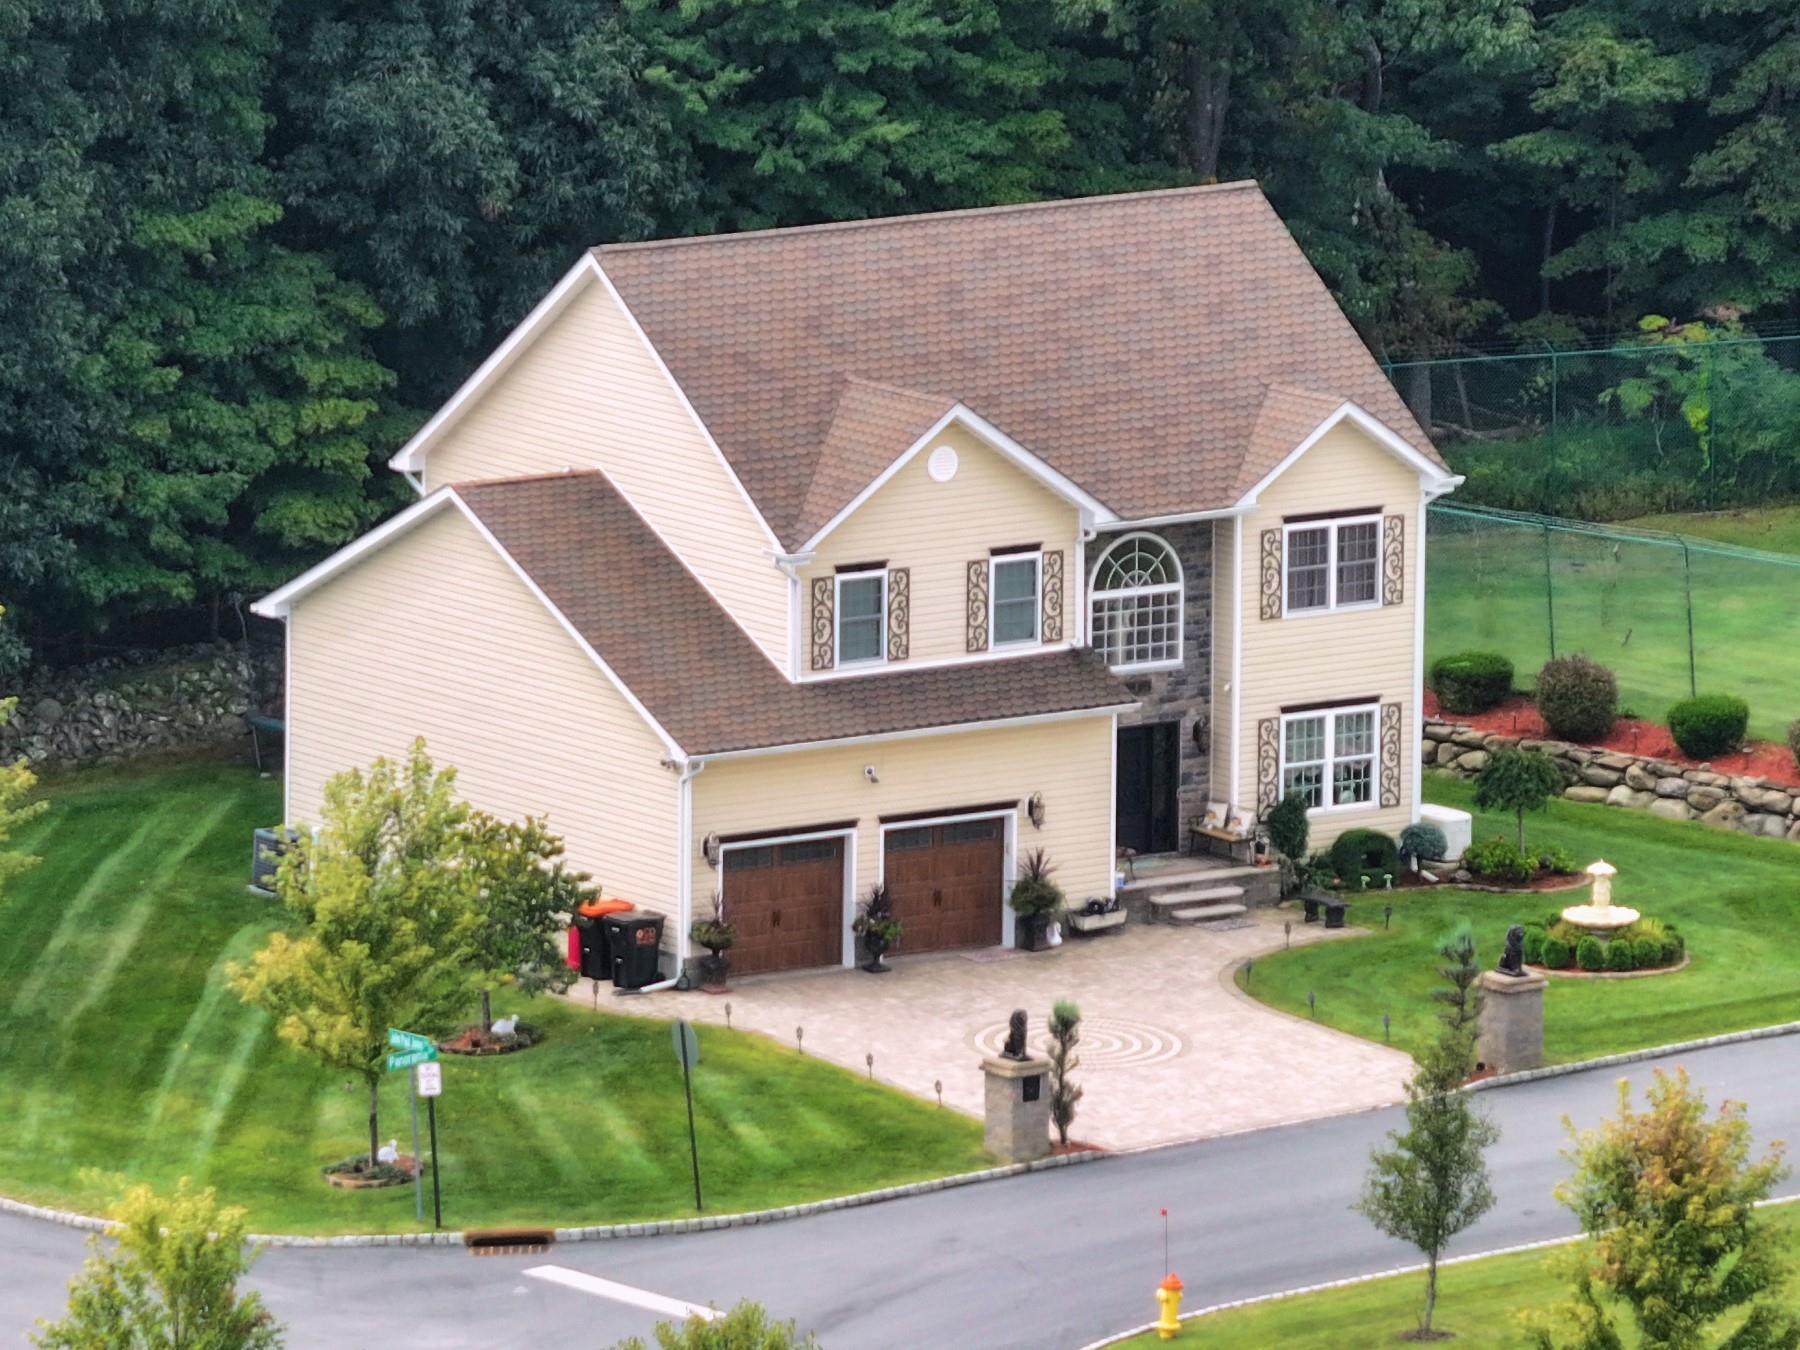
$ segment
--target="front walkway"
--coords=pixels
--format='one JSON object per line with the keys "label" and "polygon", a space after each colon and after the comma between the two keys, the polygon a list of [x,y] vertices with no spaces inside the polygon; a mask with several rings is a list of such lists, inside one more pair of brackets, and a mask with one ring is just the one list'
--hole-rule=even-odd
{"label": "front walkway", "polygon": [[[1114,1149],[1167,1143],[1380,1106],[1400,1100],[1412,1061],[1402,1053],[1269,1010],[1239,993],[1225,976],[1243,957],[1280,948],[1287,911],[1254,910],[1249,926],[1223,931],[1133,923],[1114,935],[1071,941],[1051,953],[1025,954],[1000,949],[893,959],[893,974],[837,970],[745,980],[725,995],[668,992],[637,999],[600,999],[607,1010],[724,1023],[766,1034],[791,1047],[801,1026],[804,1049],[864,1074],[872,1052],[876,1078],[931,1100],[941,1082],[943,1105],[979,1116],[982,1106],[981,1055],[998,1050],[1012,1009],[1028,1010],[1032,1045],[1041,1043],[1045,1018],[1055,998],[1073,998],[1084,1013],[1077,1078],[1084,1088],[1073,1137]],[[1341,938],[1299,923],[1294,915],[1295,943]],[[584,981],[570,995],[587,1003],[591,988]]]}

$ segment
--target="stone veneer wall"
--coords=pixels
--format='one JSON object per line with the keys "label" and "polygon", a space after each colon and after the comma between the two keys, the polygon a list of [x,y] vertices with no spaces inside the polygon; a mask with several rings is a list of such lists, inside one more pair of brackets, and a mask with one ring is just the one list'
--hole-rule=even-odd
{"label": "stone veneer wall", "polygon": [[34,763],[112,763],[142,755],[214,747],[247,740],[246,711],[274,708],[278,716],[282,657],[278,647],[221,643],[199,645],[115,658],[71,670],[38,674],[19,691],[14,716],[0,730],[0,759],[9,761],[21,755]]}
{"label": "stone veneer wall", "polygon": [[1484,766],[1491,750],[1514,746],[1542,751],[1552,757],[1565,781],[1564,797],[1570,800],[1636,808],[1667,819],[1701,821],[1757,835],[1800,841],[1800,796],[1794,789],[1756,777],[1718,773],[1706,767],[1691,768],[1654,758],[1586,748],[1559,741],[1523,738],[1483,732],[1461,724],[1427,721],[1422,742],[1422,763],[1468,777]]}
{"label": "stone veneer wall", "polygon": [[[1143,703],[1137,711],[1119,716],[1121,726],[1180,720],[1181,725],[1178,803],[1178,846],[1185,847],[1185,822],[1204,813],[1209,784],[1209,755],[1196,745],[1193,731],[1197,720],[1206,724],[1209,741],[1213,729],[1210,710],[1212,639],[1211,579],[1213,546],[1212,521],[1185,522],[1143,532],[1164,539],[1176,552],[1184,577],[1183,636],[1183,663],[1180,669],[1123,677],[1128,690]],[[1101,534],[1088,548],[1090,571],[1117,534]]]}

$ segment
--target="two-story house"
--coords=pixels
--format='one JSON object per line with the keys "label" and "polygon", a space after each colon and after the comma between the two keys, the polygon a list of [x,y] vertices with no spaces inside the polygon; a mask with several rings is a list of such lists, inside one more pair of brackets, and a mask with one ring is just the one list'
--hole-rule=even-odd
{"label": "two-story house", "polygon": [[1002,897],[1023,851],[1045,847],[1072,898],[1109,894],[1119,851],[1176,852],[1210,801],[1258,814],[1293,789],[1310,796],[1318,842],[1353,824],[1396,830],[1418,814],[1424,506],[1454,480],[1254,183],[600,248],[588,253],[393,460],[423,499],[258,604],[288,627],[288,822],[315,820],[327,777],[424,736],[476,805],[512,816],[543,813],[605,890],[670,915],[668,946],[686,957],[688,921],[723,899],[739,973],[849,963],[854,906],[879,879],[891,888],[910,952],[1010,942],[1013,922]]}

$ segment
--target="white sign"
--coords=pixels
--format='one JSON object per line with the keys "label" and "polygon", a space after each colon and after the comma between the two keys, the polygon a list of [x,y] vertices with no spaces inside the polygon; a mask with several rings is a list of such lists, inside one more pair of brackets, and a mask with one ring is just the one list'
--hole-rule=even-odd
{"label": "white sign", "polygon": [[442,1075],[440,1062],[423,1062],[415,1067],[416,1089],[419,1096],[436,1098],[442,1093]]}

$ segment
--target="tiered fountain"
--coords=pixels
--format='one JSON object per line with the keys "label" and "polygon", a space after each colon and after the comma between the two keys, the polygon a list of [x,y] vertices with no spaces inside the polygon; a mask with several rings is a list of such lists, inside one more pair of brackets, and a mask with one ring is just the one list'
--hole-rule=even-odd
{"label": "tiered fountain", "polygon": [[1561,919],[1605,941],[1640,918],[1640,912],[1631,907],[1614,905],[1611,901],[1612,879],[1618,869],[1603,860],[1598,860],[1585,869],[1592,879],[1592,893],[1589,903],[1566,907],[1561,912]]}

